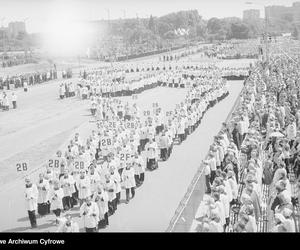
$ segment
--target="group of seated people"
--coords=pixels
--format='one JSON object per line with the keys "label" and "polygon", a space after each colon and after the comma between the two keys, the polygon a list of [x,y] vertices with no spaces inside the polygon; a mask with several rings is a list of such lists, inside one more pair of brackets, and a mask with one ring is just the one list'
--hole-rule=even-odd
{"label": "group of seated people", "polygon": [[256,70],[251,72],[250,76],[247,80],[238,104],[228,122],[224,126],[216,138],[204,163],[204,172],[206,180],[206,192],[196,214],[191,231],[208,232],[299,232],[300,164],[300,108],[299,104],[300,90],[300,79],[298,73],[300,68],[298,64],[286,57],[273,56],[268,67],[261,63],[257,63]]}

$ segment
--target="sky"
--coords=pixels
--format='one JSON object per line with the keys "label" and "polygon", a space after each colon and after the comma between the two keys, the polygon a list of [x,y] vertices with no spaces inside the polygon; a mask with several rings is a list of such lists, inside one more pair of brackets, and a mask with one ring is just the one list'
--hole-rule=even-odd
{"label": "sky", "polygon": [[43,32],[49,23],[59,21],[61,18],[71,20],[90,20],[111,19],[140,17],[159,16],[182,10],[189,10],[196,9],[205,20],[214,17],[222,18],[223,17],[242,17],[243,10],[248,9],[261,9],[261,17],[265,16],[263,15],[264,5],[281,5],[290,6],[298,0],[252,0],[252,4],[246,4],[246,0],[0,0],[0,26],[7,26],[8,22],[13,21],[25,21],[28,33]]}

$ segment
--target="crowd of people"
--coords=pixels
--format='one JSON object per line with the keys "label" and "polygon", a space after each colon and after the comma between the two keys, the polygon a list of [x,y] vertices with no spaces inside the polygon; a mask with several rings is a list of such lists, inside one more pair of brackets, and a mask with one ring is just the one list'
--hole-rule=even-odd
{"label": "crowd of people", "polygon": [[228,123],[225,123],[220,133],[216,136],[207,158],[204,162],[204,172],[206,180],[206,192],[195,217],[196,225],[190,230],[202,232],[299,232],[299,226],[300,166],[300,108],[299,104],[300,90],[299,63],[283,56],[272,56],[269,65],[258,63],[248,79],[241,95],[240,101]]}
{"label": "crowd of people", "polygon": [[62,72],[62,77],[63,79],[67,79],[72,78],[72,74],[73,75],[72,69],[68,68],[70,69],[64,70]]}
{"label": "crowd of people", "polygon": [[[212,107],[228,95],[226,81],[220,77],[210,78],[204,81],[199,77],[195,77],[189,87],[186,97],[182,102],[177,104],[174,110],[163,112],[158,103],[153,103],[153,109],[141,111],[135,102],[131,104],[123,102],[110,92],[90,92],[82,95],[89,95],[91,103],[91,113],[95,119],[97,129],[93,130],[91,135],[85,140],[77,133],[70,141],[65,151],[58,151],[56,157],[50,160],[37,182],[26,178],[26,189],[25,193],[29,218],[33,228],[37,226],[35,211],[41,216],[48,215],[51,211],[55,214],[59,232],[73,232],[78,231],[78,225],[77,218],[71,218],[69,212],[64,219],[61,213],[75,207],[79,208],[81,218],[86,232],[95,232],[109,226],[109,217],[114,214],[121,202],[129,203],[145,180],[146,170],[151,171],[159,169],[159,161],[165,161],[170,157],[174,145],[182,143],[199,125],[204,114],[208,108]],[[93,83],[97,73],[88,74],[86,81]],[[103,79],[103,74],[98,80]],[[90,90],[95,86],[90,85]]]}
{"label": "crowd of people", "polygon": [[198,46],[193,46],[183,51],[179,52],[172,52],[165,55],[163,55],[159,57],[159,61],[163,62],[170,61],[178,61],[178,60],[188,56],[196,54],[201,55],[201,54],[204,55],[204,53],[207,49],[210,46],[206,45],[202,45]]}
{"label": "crowd of people", "polygon": [[205,55],[209,57],[215,57],[219,59],[256,59],[258,58],[259,48],[259,42],[260,41],[256,40],[251,41],[247,40],[246,42],[240,42],[242,41],[234,42],[234,41],[221,44],[217,44],[205,50]]}
{"label": "crowd of people", "polygon": [[5,89],[9,90],[15,88],[20,88],[25,86],[23,85],[34,85],[39,84],[56,79],[57,79],[57,71],[54,67],[54,69],[50,69],[49,71],[30,73],[26,73],[21,75],[15,75],[9,76],[3,77],[5,76],[0,76],[0,90],[5,90]]}
{"label": "crowd of people", "polygon": [[25,54],[20,54],[14,53],[16,54],[9,54],[11,55],[5,54],[0,55],[1,60],[0,65],[3,68],[10,67],[18,65],[33,63],[35,63],[38,61],[30,55],[29,56]]}
{"label": "crowd of people", "polygon": [[[245,79],[249,73],[249,67],[233,68],[220,68],[213,64],[207,64],[181,63],[174,62],[170,64],[159,63],[154,66],[153,64],[121,64],[116,66],[113,70],[105,68],[86,70],[81,74],[82,78],[77,85],[76,91],[76,95],[82,99],[88,99],[93,94],[105,96],[119,97],[120,96],[129,96],[143,92],[145,90],[159,86],[163,86],[179,88],[185,88],[190,86],[199,82],[205,82],[210,80],[222,78],[232,80],[232,78],[237,79]],[[68,96],[66,88],[62,84],[59,89],[60,98]],[[197,82],[193,82],[195,78]]]}

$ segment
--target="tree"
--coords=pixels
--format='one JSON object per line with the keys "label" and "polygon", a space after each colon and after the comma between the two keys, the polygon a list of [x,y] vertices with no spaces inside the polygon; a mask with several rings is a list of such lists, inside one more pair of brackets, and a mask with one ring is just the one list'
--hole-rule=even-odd
{"label": "tree", "polygon": [[208,33],[212,34],[216,34],[217,33],[221,30],[223,25],[220,19],[216,18],[211,18],[210,20],[209,18],[207,25]]}
{"label": "tree", "polygon": [[206,38],[207,34],[207,30],[206,25],[203,21],[202,23],[197,24],[196,28],[196,32],[197,36],[202,38]]}
{"label": "tree", "polygon": [[174,29],[172,27],[171,24],[165,22],[161,22],[161,20],[157,25],[158,32],[160,36],[162,36],[167,32]]}
{"label": "tree", "polygon": [[174,39],[176,36],[174,32],[175,31],[169,31],[164,34],[164,38],[169,39]]}
{"label": "tree", "polygon": [[154,18],[153,20],[152,14],[149,19],[148,28],[150,30],[154,33],[156,32],[155,27]]}
{"label": "tree", "polygon": [[248,26],[244,23],[240,22],[241,23],[235,23],[231,24],[231,29],[230,27],[231,34],[230,38],[241,39],[247,39],[249,38],[249,34],[250,30]]}

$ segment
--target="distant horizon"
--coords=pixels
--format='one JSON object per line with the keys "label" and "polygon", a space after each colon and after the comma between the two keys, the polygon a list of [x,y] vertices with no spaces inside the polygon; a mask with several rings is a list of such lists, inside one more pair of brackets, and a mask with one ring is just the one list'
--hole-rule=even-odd
{"label": "distant horizon", "polygon": [[246,4],[246,0],[184,0],[186,1],[178,0],[112,0],[108,1],[100,0],[0,0],[0,25],[7,28],[9,22],[24,21],[25,19],[27,33],[43,33],[48,24],[54,20],[65,19],[72,21],[77,21],[81,22],[107,20],[117,20],[121,19],[148,18],[152,15],[154,17],[159,17],[176,12],[190,10],[197,10],[199,14],[203,19],[207,20],[214,17],[219,18],[237,17],[242,19],[243,11],[249,9],[256,9],[260,10],[260,17],[264,19],[264,6],[278,5],[291,7],[293,3],[300,1],[295,0],[252,0],[253,4]]}

